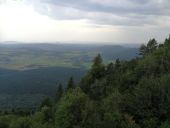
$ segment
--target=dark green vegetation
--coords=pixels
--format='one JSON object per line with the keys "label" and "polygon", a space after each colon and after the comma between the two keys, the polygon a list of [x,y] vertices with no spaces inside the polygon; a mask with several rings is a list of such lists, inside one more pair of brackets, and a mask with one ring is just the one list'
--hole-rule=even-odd
{"label": "dark green vegetation", "polygon": [[76,84],[85,73],[90,66],[91,61],[97,53],[101,53],[104,58],[104,62],[107,63],[108,61],[115,60],[116,56],[117,56],[124,60],[128,60],[135,57],[137,52],[137,48],[129,48],[120,46],[102,45],[89,45],[67,44],[0,44],[0,110],[9,110],[13,108],[18,109],[33,109],[39,105],[41,101],[44,97],[54,97],[58,84],[62,83],[65,88],[66,82],[70,76],[73,76]]}
{"label": "dark green vegetation", "polygon": [[28,70],[23,71],[9,70],[0,69],[0,109],[2,110],[6,109],[8,110],[13,108],[28,109],[33,109],[38,106],[43,98],[48,96],[49,97],[54,97],[55,93],[56,93],[56,89],[59,83],[61,83],[65,86],[67,79],[71,76],[75,77],[77,83],[83,75],[84,75],[86,71],[85,69],[71,68],[54,67],[52,68],[48,67],[50,68],[43,68]]}
{"label": "dark green vegetation", "polygon": [[158,45],[155,40],[150,40],[146,46],[141,46],[140,51],[141,57],[127,61],[120,61],[118,58],[115,63],[111,63],[105,66],[100,55],[100,53],[94,60],[92,66],[87,73],[81,80],[79,85],[75,84],[73,77],[70,77],[65,91],[60,84],[58,87],[55,102],[51,102],[48,98],[44,99],[38,111],[32,114],[22,112],[11,111],[11,113],[1,113],[0,122],[0,128],[169,128],[170,126],[170,37],[162,44]]}

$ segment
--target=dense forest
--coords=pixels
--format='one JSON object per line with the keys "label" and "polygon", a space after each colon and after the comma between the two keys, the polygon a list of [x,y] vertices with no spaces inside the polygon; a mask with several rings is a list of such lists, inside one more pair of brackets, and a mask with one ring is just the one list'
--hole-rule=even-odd
{"label": "dense forest", "polygon": [[93,63],[87,74],[82,78],[80,83],[77,86],[71,76],[65,89],[60,83],[56,92],[55,102],[47,98],[43,100],[37,111],[28,112],[18,111],[13,109],[9,112],[1,112],[0,121],[0,128],[169,128],[170,126],[170,37],[165,39],[164,43],[157,43],[156,39],[151,39],[146,45],[142,45],[139,50],[140,56],[129,61],[123,61],[118,59],[113,63],[106,65],[103,63],[101,55],[99,54],[94,58]]}

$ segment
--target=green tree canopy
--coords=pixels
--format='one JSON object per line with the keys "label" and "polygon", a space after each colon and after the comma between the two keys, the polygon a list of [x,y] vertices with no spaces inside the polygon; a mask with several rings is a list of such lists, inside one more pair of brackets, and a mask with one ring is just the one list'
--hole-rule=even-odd
{"label": "green tree canopy", "polygon": [[55,101],[58,102],[62,96],[63,94],[63,89],[62,84],[59,84],[57,89]]}
{"label": "green tree canopy", "polygon": [[67,90],[72,89],[76,88],[75,87],[75,83],[73,77],[70,77],[68,81],[67,88]]}
{"label": "green tree canopy", "polygon": [[103,78],[103,76],[105,72],[105,66],[104,66],[102,58],[100,54],[99,54],[94,58],[93,62],[92,67],[90,71],[91,75],[92,75],[93,79],[100,79],[102,76]]}

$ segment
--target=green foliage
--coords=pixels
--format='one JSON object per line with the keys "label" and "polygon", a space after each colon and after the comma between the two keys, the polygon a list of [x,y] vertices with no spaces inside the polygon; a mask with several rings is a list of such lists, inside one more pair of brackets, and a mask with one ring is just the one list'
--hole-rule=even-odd
{"label": "green foliage", "polygon": [[134,116],[136,120],[142,120],[147,118],[151,118],[155,117],[159,119],[160,120],[164,120],[168,118],[169,118],[170,108],[170,87],[169,85],[170,81],[170,77],[169,75],[167,76],[163,76],[159,78],[155,78],[151,77],[152,78],[144,78],[135,88],[132,94],[126,94],[124,98],[125,98],[124,106],[124,110]]}
{"label": "green foliage", "polygon": [[32,123],[30,119],[26,117],[21,117],[23,118],[18,118],[17,120],[12,122],[10,126],[10,128],[32,128]]}
{"label": "green foliage", "polygon": [[88,101],[88,97],[78,88],[77,88],[74,90],[71,89],[67,91],[67,92],[61,100],[57,105],[56,112],[55,116],[56,128],[64,128],[81,127],[84,123],[84,122],[86,119],[86,117],[84,117],[84,110],[86,110]]}
{"label": "green foliage", "polygon": [[[93,90],[99,87],[99,88],[101,88],[100,85],[98,86],[96,82],[104,76],[105,72],[105,67],[104,65],[100,54],[99,54],[94,58],[92,66],[87,75],[83,78],[82,79],[80,86],[82,90],[86,93],[90,93],[88,94],[90,95],[95,98],[96,98],[96,97],[93,92]],[[98,89],[100,90],[102,89]]]}
{"label": "green foliage", "polygon": [[103,127],[112,128],[112,127],[116,127],[120,126],[121,122],[123,125],[123,119],[121,114],[119,110],[119,104],[121,100],[121,96],[119,92],[116,89],[113,93],[104,99],[103,100],[101,103],[101,108],[100,112],[103,116],[103,118],[102,116],[103,120],[101,120],[102,124]]}
{"label": "green foliage", "polygon": [[49,98],[45,98],[42,102],[40,106],[40,108],[42,108],[46,106],[47,107],[51,107],[52,105],[52,103],[50,99]]}
{"label": "green foliage", "polygon": [[0,128],[9,128],[10,120],[11,119],[7,116],[3,116],[5,117],[0,117]]}
{"label": "green foliage", "polygon": [[143,55],[145,55],[147,52],[147,46],[146,46],[143,44],[142,44],[139,50],[141,52],[138,54]]}
{"label": "green foliage", "polygon": [[2,69],[0,67],[0,109],[3,110],[9,110],[13,108],[15,109],[15,110],[19,108],[25,111],[26,110],[34,110],[39,106],[40,106],[42,100],[46,97],[54,98],[55,99],[56,92],[56,88],[59,83],[62,83],[63,87],[64,88],[65,88],[67,84],[67,80],[68,80],[70,76],[73,76],[75,81],[76,82],[80,81],[81,77],[85,74],[86,70],[83,68],[79,69],[75,68],[65,68],[55,67],[51,68],[47,67],[48,68],[43,68],[31,70],[21,71]]}
{"label": "green foliage", "polygon": [[76,88],[75,87],[75,83],[73,77],[70,77],[69,81],[68,79],[67,90],[72,89]]}
{"label": "green foliage", "polygon": [[158,128],[159,124],[159,120],[158,119],[154,117],[155,118],[148,118],[150,119],[147,118],[143,120],[143,122],[142,127],[147,128]]}
{"label": "green foliage", "polygon": [[53,116],[52,112],[53,112],[51,107],[44,106],[41,110],[41,111],[43,115],[43,120],[42,118],[43,122],[48,122],[52,121]]}
{"label": "green foliage", "polygon": [[80,86],[82,90],[86,93],[88,93],[90,91],[91,85],[94,81],[91,75],[89,74],[86,75],[81,79]]}
{"label": "green foliage", "polygon": [[164,44],[165,45],[169,45],[170,43],[170,36],[169,34],[169,38],[166,38]]}
{"label": "green foliage", "polygon": [[162,123],[160,127],[161,128],[170,128],[170,122],[168,121],[166,121]]}
{"label": "green foliage", "polygon": [[100,54],[99,54],[94,58],[93,62],[92,67],[90,71],[90,73],[95,81],[95,79],[101,79],[99,78],[103,77],[105,69],[105,67],[103,63],[103,61]]}
{"label": "green foliage", "polygon": [[151,41],[150,39],[147,45],[147,51],[148,53],[152,53],[157,47],[157,41],[155,39],[151,39]]}
{"label": "green foliage", "polygon": [[55,100],[56,103],[59,101],[63,94],[63,90],[64,92],[62,85],[63,84],[59,84],[58,88],[57,89]]}
{"label": "green foliage", "polygon": [[150,39],[152,40],[148,40],[150,41],[146,44],[148,45],[143,45],[145,44],[141,45],[141,46],[139,50],[141,52],[138,54],[143,55],[147,55],[151,53],[155,50],[156,50],[156,49],[158,46],[157,41],[154,39]]}
{"label": "green foliage", "polygon": [[[147,45],[143,45],[140,50],[142,56],[144,57],[139,58],[129,61],[120,61],[118,58],[115,63],[116,64],[111,63],[105,67],[105,71],[100,70],[99,72],[105,74],[97,79],[93,75],[90,71],[82,80],[80,84],[83,91],[93,100],[97,100],[97,102],[101,103],[97,108],[99,109],[98,113],[99,113],[98,117],[103,119],[95,122],[99,122],[100,126],[105,127],[103,126],[110,127],[124,127],[123,124],[125,124],[125,127],[131,126],[129,127],[155,128],[160,126],[161,122],[166,121],[164,120],[170,119],[169,115],[170,111],[170,89],[169,85],[170,81],[170,46],[168,45],[169,39],[166,39],[164,44],[158,47],[156,40],[152,38]],[[118,90],[120,94],[119,98],[121,97],[120,103],[118,103],[114,106],[108,104],[113,110],[113,114],[111,109],[105,112],[103,108],[107,108],[105,104],[100,101],[103,99],[107,99],[110,95],[114,93],[114,90]],[[91,70],[94,72],[96,71],[94,67],[95,67],[96,63],[94,63]],[[97,60],[101,60],[96,62],[102,62],[101,59],[97,59]],[[115,106],[118,106],[117,109],[113,109]],[[119,119],[114,122],[114,118]],[[119,120],[118,126],[115,126]],[[110,98],[108,101],[112,101]],[[104,105],[104,107],[98,107]],[[105,119],[106,119],[106,123],[104,123]],[[101,58],[99,56],[96,58]],[[117,116],[112,116],[115,114]],[[108,121],[112,123],[107,122]]]}
{"label": "green foliage", "polygon": [[147,45],[143,45],[140,50],[142,57],[134,59],[130,61],[122,61],[118,59],[113,64],[113,62],[105,66],[99,53],[94,60],[91,68],[87,74],[83,77],[80,83],[80,87],[76,87],[72,77],[69,79],[67,88],[64,93],[61,85],[58,86],[55,104],[51,103],[49,99],[46,99],[42,102],[41,109],[33,115],[27,117],[23,116],[10,116],[6,114],[0,117],[0,128],[39,128],[37,127],[46,128],[169,128],[170,126],[170,55],[170,47],[169,43],[170,37],[163,42],[165,43],[158,46],[155,39],[150,40]]}

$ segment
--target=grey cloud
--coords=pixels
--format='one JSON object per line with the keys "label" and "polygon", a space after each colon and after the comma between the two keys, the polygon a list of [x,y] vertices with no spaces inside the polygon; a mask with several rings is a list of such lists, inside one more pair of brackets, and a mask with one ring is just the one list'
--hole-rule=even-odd
{"label": "grey cloud", "polygon": [[45,15],[47,15],[53,18],[61,19],[86,19],[92,22],[93,23],[99,24],[114,25],[123,25],[127,26],[130,25],[135,25],[156,24],[155,19],[159,17],[166,16],[170,17],[170,1],[168,0],[104,0],[52,0],[30,0],[28,3],[33,5],[37,11]]}
{"label": "grey cloud", "polygon": [[[163,14],[167,15],[167,9],[170,10],[170,1],[168,0],[161,0],[163,1],[157,0],[104,0],[95,0],[95,3],[94,0],[56,0],[44,0],[45,3],[50,4],[59,5],[72,8],[76,8],[76,9],[88,11],[93,12],[102,12],[119,14],[124,13],[122,14],[127,13],[146,14],[156,15],[159,14],[163,15]],[[106,3],[108,4],[105,4]]]}

